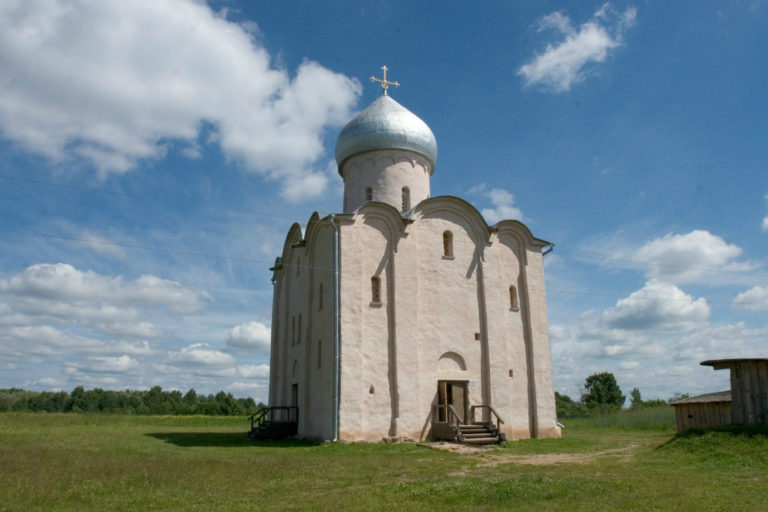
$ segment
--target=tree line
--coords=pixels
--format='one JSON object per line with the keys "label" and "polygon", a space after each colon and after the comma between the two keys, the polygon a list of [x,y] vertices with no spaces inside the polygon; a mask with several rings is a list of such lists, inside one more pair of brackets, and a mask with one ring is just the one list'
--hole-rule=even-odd
{"label": "tree line", "polygon": [[159,385],[147,390],[131,390],[113,391],[96,388],[87,391],[83,386],[78,386],[70,393],[63,391],[30,391],[16,388],[0,389],[0,412],[18,411],[23,412],[103,413],[149,415],[165,414],[170,415],[250,415],[265,406],[261,403],[257,403],[251,398],[235,398],[232,394],[221,391],[215,394],[198,394],[193,388],[182,394],[179,390],[165,391]]}
{"label": "tree line", "polygon": [[[622,392],[613,374],[606,372],[591,375],[585,379],[584,392],[581,396],[579,401],[575,401],[568,396],[555,392],[556,409],[558,418],[567,417],[587,416],[620,410],[626,401],[626,396]],[[630,409],[667,405],[668,401],[659,399],[643,400],[639,389],[635,387],[630,394]],[[669,400],[684,398],[688,395],[678,395]]]}

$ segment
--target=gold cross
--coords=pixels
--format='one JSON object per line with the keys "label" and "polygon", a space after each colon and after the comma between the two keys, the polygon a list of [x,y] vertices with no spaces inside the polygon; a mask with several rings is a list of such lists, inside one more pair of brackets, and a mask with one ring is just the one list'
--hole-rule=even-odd
{"label": "gold cross", "polygon": [[392,82],[387,80],[387,71],[388,69],[386,65],[381,68],[383,71],[383,78],[381,79],[377,78],[373,76],[370,77],[371,82],[380,82],[383,90],[383,94],[387,96],[387,90],[389,85],[393,85],[399,87],[400,83],[396,81]]}

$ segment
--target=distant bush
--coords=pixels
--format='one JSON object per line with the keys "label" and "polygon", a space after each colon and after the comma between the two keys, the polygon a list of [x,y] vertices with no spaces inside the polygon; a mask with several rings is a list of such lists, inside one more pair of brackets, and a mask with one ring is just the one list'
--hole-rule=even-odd
{"label": "distant bush", "polygon": [[650,405],[611,412],[606,414],[596,414],[592,416],[587,420],[592,426],[623,429],[664,430],[674,429],[676,425],[674,412],[673,408],[661,400],[662,403],[654,406]]}
{"label": "distant bush", "polygon": [[575,402],[568,395],[562,395],[555,391],[555,397],[557,417],[560,418],[565,418],[582,417],[590,415],[592,413],[587,406],[579,402]]}
{"label": "distant bush", "polygon": [[78,386],[69,393],[63,391],[53,392],[45,391],[41,392],[31,391],[16,388],[0,389],[0,412],[53,412],[98,413],[150,415],[161,414],[184,415],[250,415],[262,408],[263,404],[258,404],[251,398],[234,398],[232,394],[221,391],[217,394],[199,395],[192,388],[183,396],[179,390],[165,391],[159,386],[143,391],[132,390],[112,391],[100,389],[85,390],[82,386]]}

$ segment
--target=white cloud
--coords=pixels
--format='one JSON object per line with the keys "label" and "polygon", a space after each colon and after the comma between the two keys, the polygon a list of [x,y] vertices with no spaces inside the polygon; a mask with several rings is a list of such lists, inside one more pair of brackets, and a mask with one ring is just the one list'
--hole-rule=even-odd
{"label": "white cloud", "polygon": [[698,364],[703,360],[733,357],[753,357],[764,352],[768,339],[768,329],[751,329],[742,323],[715,325],[705,324],[686,333],[611,329],[587,314],[577,326],[554,325],[550,329],[552,344],[553,373],[557,391],[577,398],[586,377],[595,372],[609,371],[614,374],[625,393],[633,387],[638,387],[645,398],[668,398],[675,392],[704,393],[728,388],[728,372],[715,372]]}
{"label": "white cloud", "polygon": [[270,369],[269,365],[265,364],[261,364],[259,365],[242,365],[238,366],[237,370],[239,375],[244,378],[252,378],[265,379],[269,377],[269,373]]}
{"label": "white cloud", "polygon": [[485,183],[481,181],[481,183],[470,188],[466,191],[467,196],[468,195],[472,195],[484,192],[485,191],[487,187]]}
{"label": "white cloud", "polygon": [[514,205],[515,196],[503,189],[493,188],[488,192],[488,196],[495,208],[485,208],[481,212],[489,224],[495,224],[501,220],[514,219],[522,221],[524,217],[521,210]]}
{"label": "white cloud", "polygon": [[147,341],[132,342],[122,341],[103,341],[98,339],[59,329],[49,325],[25,325],[0,329],[0,355],[9,360],[42,362],[46,360],[57,359],[64,355],[75,356],[87,354],[110,355],[114,354],[131,355],[144,357],[156,354]]}
{"label": "white cloud", "polygon": [[734,308],[755,311],[768,310],[768,287],[756,286],[748,290],[738,294],[733,300],[732,305]]}
{"label": "white cloud", "polygon": [[78,245],[95,253],[102,256],[122,259],[126,257],[127,253],[123,247],[121,247],[110,240],[87,230],[82,230],[77,234],[78,241]]}
{"label": "white cloud", "polygon": [[204,2],[188,0],[149,1],[13,0],[0,4],[0,59],[3,63],[2,94],[0,98],[0,129],[4,137],[55,162],[75,161],[95,166],[100,176],[126,172],[143,160],[162,158],[169,148],[177,147],[188,156],[200,155],[200,144],[218,144],[223,152],[249,170],[282,181],[284,196],[294,200],[319,194],[326,187],[326,177],[312,167],[324,151],[322,140],[325,128],[345,122],[360,93],[360,83],[307,60],[293,73],[275,66],[268,52],[256,41],[252,28],[241,26],[212,11]]}
{"label": "white cloud", "polygon": [[252,321],[237,326],[231,329],[228,334],[225,344],[225,349],[234,352],[243,352],[265,354],[269,354],[271,343],[271,328],[259,322]]}
{"label": "white cloud", "polygon": [[69,366],[82,370],[86,370],[93,373],[124,373],[134,371],[139,368],[139,363],[134,359],[126,355],[114,357],[105,356],[99,357],[98,356],[90,357],[83,363],[69,363]]}
{"label": "white cloud", "polygon": [[645,284],[643,288],[618,301],[615,307],[605,310],[601,317],[601,323],[610,328],[629,330],[662,331],[685,331],[706,325],[710,310],[706,300],[702,297],[695,300],[674,285],[653,279]]}
{"label": "white cloud", "polygon": [[584,80],[589,70],[588,65],[605,61],[610,51],[621,45],[624,32],[635,23],[636,8],[628,8],[622,13],[616,13],[609,3],[605,3],[590,20],[582,24],[578,28],[574,27],[569,17],[559,12],[548,14],[539,20],[538,31],[554,29],[565,38],[556,45],[548,44],[545,50],[517,71],[524,78],[527,86],[542,85],[556,92],[568,91],[573,84]]}
{"label": "white cloud", "polygon": [[[768,216],[767,216],[763,218],[761,225],[762,231],[767,232],[768,232]],[[764,197],[764,198],[767,204],[768,204],[768,195],[767,193]]]}
{"label": "white cloud", "polygon": [[177,363],[203,366],[218,367],[235,367],[236,361],[232,355],[221,351],[208,344],[202,343],[198,343],[184,347],[179,352],[173,352],[169,354],[169,360],[173,363]]}
{"label": "white cloud", "polygon": [[686,234],[668,234],[661,238],[655,239],[641,247],[634,256],[635,261],[648,265],[646,276],[676,283],[689,283],[708,279],[711,274],[719,270],[726,270],[734,272],[749,270],[755,267],[748,265],[740,265],[725,267],[730,260],[739,256],[743,251],[736,245],[726,243],[723,239],[704,230],[695,230]]}
{"label": "white cloud", "polygon": [[[212,299],[207,292],[147,274],[132,280],[80,270],[66,263],[32,265],[21,272],[0,281],[0,359],[19,364],[36,364],[53,363],[54,372],[47,375],[61,382],[117,387],[140,384],[148,361],[165,352],[151,346],[149,340],[159,345],[163,342],[163,329],[154,324],[199,312]],[[116,381],[106,374],[131,374],[131,380]],[[39,378],[34,386],[44,386]],[[191,359],[197,354],[185,354]]]}
{"label": "white cloud", "polygon": [[91,271],[81,271],[68,264],[59,263],[55,264],[37,264],[26,268],[23,272],[5,280],[0,280],[0,293],[8,294],[29,301],[40,300],[41,310],[36,314],[44,314],[53,305],[63,308],[71,307],[66,314],[73,314],[75,308],[81,308],[81,316],[93,315],[93,311],[100,311],[99,317],[123,314],[117,306],[150,307],[160,306],[181,314],[190,314],[200,311],[211,298],[207,292],[151,275],[144,275],[131,282],[124,282],[122,277],[104,276]]}

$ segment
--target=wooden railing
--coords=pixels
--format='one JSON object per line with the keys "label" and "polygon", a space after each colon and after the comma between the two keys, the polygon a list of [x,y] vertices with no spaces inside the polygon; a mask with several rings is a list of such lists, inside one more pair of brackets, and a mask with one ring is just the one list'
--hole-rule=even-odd
{"label": "wooden railing", "polygon": [[433,404],[432,421],[435,422],[442,422],[454,424],[457,427],[464,423],[464,419],[451,404]]}
{"label": "wooden railing", "polygon": [[[486,410],[488,411],[488,422],[493,423],[492,417],[495,417],[495,426],[497,433],[500,429],[500,424],[504,423],[503,419],[499,415],[491,405],[472,405],[470,408],[470,422],[475,424],[475,413],[477,409]],[[484,417],[481,418],[481,422],[485,422]]]}
{"label": "wooden railing", "polygon": [[264,422],[281,423],[298,423],[298,406],[273,406],[271,407],[266,407],[261,409],[249,417],[252,431]]}

